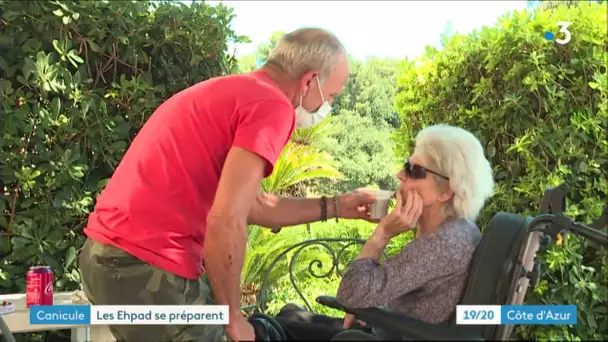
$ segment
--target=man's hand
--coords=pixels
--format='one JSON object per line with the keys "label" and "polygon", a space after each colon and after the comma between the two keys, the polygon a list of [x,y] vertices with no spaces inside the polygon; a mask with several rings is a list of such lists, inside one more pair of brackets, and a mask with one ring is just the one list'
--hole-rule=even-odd
{"label": "man's hand", "polygon": [[373,222],[373,221],[370,217],[369,206],[377,200],[373,195],[360,191],[355,190],[353,192],[341,195],[339,201],[339,212],[338,214],[339,218],[352,219],[364,219]]}
{"label": "man's hand", "polygon": [[230,324],[226,326],[226,334],[230,337],[232,341],[236,342],[241,341],[255,341],[255,332],[254,328],[251,324],[241,313],[230,318]]}
{"label": "man's hand", "polygon": [[357,321],[361,326],[365,326],[366,324],[365,322],[358,320],[356,320],[355,316],[351,314],[346,314],[345,318],[344,319],[344,323],[343,325],[344,329],[351,329],[355,321]]}
{"label": "man's hand", "polygon": [[[256,205],[253,206],[248,218],[248,223],[276,229],[288,226],[294,226],[317,221],[321,219],[321,210],[320,206],[321,202],[319,198],[311,198],[307,199],[297,198],[288,198],[266,193],[262,193],[257,196]],[[350,219],[365,219],[370,221],[369,206],[376,201],[374,196],[363,192],[353,191],[353,192],[341,195],[337,202],[338,208],[334,199],[328,198],[326,204],[328,218],[336,217]]]}

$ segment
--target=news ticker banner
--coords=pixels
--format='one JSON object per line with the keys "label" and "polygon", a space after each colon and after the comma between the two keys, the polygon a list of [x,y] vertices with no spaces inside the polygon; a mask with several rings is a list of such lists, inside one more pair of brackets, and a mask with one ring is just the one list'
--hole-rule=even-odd
{"label": "news ticker banner", "polygon": [[[161,305],[157,306],[88,305],[53,305],[51,306],[31,306],[29,316],[30,324],[76,325],[225,325],[229,323],[229,310],[227,305],[180,306]],[[526,325],[577,325],[577,310],[576,305],[532,305],[500,306],[458,305],[456,313],[456,323],[460,325],[503,325],[507,324]]]}
{"label": "news ticker banner", "polygon": [[457,325],[577,325],[577,305],[506,305],[502,306],[494,305],[457,305],[456,321]]}
{"label": "news ticker banner", "polygon": [[199,305],[177,306],[168,305],[150,306],[99,305],[53,305],[49,306],[31,306],[29,316],[30,324],[76,325],[80,324],[85,325],[224,325],[228,324],[229,311],[227,305]]}

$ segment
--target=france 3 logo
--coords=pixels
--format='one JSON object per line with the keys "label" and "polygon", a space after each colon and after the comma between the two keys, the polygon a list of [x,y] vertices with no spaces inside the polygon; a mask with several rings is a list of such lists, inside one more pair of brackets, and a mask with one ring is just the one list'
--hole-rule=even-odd
{"label": "france 3 logo", "polygon": [[562,45],[566,44],[570,41],[572,37],[571,33],[568,29],[568,27],[573,23],[564,21],[559,21],[561,22],[557,22],[558,28],[559,26],[559,32],[557,32],[563,34],[563,38],[556,38],[557,35],[554,35],[554,33],[550,31],[545,32],[544,35],[545,39],[551,41],[551,40],[555,40],[555,42]]}

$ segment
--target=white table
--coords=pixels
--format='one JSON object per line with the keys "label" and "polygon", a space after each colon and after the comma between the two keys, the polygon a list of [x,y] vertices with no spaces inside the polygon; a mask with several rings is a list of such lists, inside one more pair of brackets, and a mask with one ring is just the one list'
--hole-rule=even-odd
{"label": "white table", "polygon": [[[12,313],[2,315],[2,318],[13,334],[20,333],[47,331],[69,329],[71,330],[71,342],[114,342],[114,339],[106,326],[74,325],[31,325],[29,322],[29,309],[26,308],[26,294],[9,294],[7,295],[0,295],[0,302],[5,301],[13,303],[15,311]],[[72,298],[73,292],[62,292],[54,294],[54,304],[61,305],[73,305]]]}

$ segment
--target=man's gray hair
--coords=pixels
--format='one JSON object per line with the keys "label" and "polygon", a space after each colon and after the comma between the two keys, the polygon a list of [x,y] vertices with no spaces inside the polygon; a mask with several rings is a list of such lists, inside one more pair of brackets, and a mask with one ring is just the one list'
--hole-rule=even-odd
{"label": "man's gray hair", "polygon": [[266,63],[267,64],[278,68],[287,75],[290,79],[295,80],[301,77],[308,72],[318,70],[320,82],[324,82],[328,78],[333,68],[340,60],[340,58],[346,58],[346,51],[342,44],[336,36],[328,31],[318,28],[302,28],[285,35],[278,40],[276,47],[272,50]]}
{"label": "man's gray hair", "polygon": [[485,156],[482,144],[473,134],[462,128],[441,124],[426,127],[417,134],[416,141],[415,154],[425,155],[430,165],[424,165],[449,178],[449,182],[439,176],[434,177],[440,189],[448,186],[454,192],[454,197],[446,206],[446,213],[451,216],[475,220],[488,198],[492,196],[495,185],[491,165]]}

